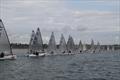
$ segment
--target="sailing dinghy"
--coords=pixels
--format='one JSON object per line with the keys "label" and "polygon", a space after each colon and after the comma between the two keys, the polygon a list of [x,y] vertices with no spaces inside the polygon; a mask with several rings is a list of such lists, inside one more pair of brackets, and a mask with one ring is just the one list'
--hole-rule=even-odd
{"label": "sailing dinghy", "polygon": [[59,47],[60,55],[63,55],[68,54],[66,42],[64,37],[62,33],[61,36],[60,43]]}
{"label": "sailing dinghy", "polygon": [[43,42],[40,30],[41,29],[37,28],[37,30],[36,35],[33,30],[32,32],[31,39],[29,45],[29,55],[27,56],[32,57],[41,57],[45,56],[46,52],[45,54],[43,47]]}
{"label": "sailing dinghy", "polygon": [[83,51],[83,45],[81,40],[80,40],[78,48],[78,53],[82,53]]}
{"label": "sailing dinghy", "polygon": [[56,52],[57,49],[56,44],[54,33],[55,32],[52,32],[48,45],[48,49],[49,55],[57,55]]}
{"label": "sailing dinghy", "polygon": [[69,35],[69,37],[67,43],[68,54],[74,54],[75,48],[74,40],[73,40],[72,36]]}
{"label": "sailing dinghy", "polygon": [[99,53],[101,51],[101,47],[99,42],[98,41],[96,47],[95,52]]}
{"label": "sailing dinghy", "polygon": [[93,39],[92,38],[91,44],[90,53],[95,53],[95,47]]}
{"label": "sailing dinghy", "polygon": [[5,28],[3,23],[1,19],[0,20],[0,60],[11,60],[16,59],[16,55],[14,54],[13,54],[12,50],[8,36]]}

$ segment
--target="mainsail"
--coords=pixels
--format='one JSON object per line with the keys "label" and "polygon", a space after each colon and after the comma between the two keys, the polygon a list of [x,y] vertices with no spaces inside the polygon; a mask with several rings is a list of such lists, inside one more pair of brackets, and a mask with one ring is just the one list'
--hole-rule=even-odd
{"label": "mainsail", "polygon": [[83,48],[82,41],[80,40],[78,48],[79,51],[83,51]]}
{"label": "mainsail", "polygon": [[92,38],[91,45],[91,46],[90,50],[93,51],[95,50],[94,42]]}
{"label": "mainsail", "polygon": [[86,51],[87,49],[87,47],[85,43],[83,45],[83,51]]}
{"label": "mainsail", "polygon": [[50,51],[54,52],[56,49],[56,43],[54,35],[54,32],[52,32],[51,37],[48,44],[48,51],[49,51],[52,52]]}
{"label": "mainsail", "polygon": [[12,52],[12,48],[11,48],[9,39],[6,31],[3,23],[1,19],[0,20],[0,53],[3,52],[6,54],[14,54]]}
{"label": "mainsail", "polygon": [[97,41],[96,50],[98,52],[100,52],[100,47],[101,49],[100,45],[99,41],[98,43]]}
{"label": "mainsail", "polygon": [[67,44],[67,48],[69,52],[70,50],[70,52],[74,50],[75,48],[74,40],[73,40],[72,36],[69,35],[68,41]]}
{"label": "mainsail", "polygon": [[33,50],[34,46],[33,48],[33,43],[35,35],[35,33],[33,29],[31,36],[29,44],[29,51]]}
{"label": "mainsail", "polygon": [[59,48],[60,52],[66,52],[67,51],[67,47],[65,39],[62,33],[61,36]]}
{"label": "mainsail", "polygon": [[38,51],[42,51],[43,49],[43,42],[40,30],[38,27],[37,30],[33,40],[33,44],[34,50]]}

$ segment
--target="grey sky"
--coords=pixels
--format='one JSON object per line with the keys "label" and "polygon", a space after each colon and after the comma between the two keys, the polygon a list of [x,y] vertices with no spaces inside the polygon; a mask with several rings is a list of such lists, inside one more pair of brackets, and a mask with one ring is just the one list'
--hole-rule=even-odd
{"label": "grey sky", "polygon": [[0,18],[2,19],[7,30],[10,38],[10,41],[13,42],[28,43],[30,38],[31,32],[33,30],[37,31],[36,30],[38,26],[41,30],[42,35],[44,42],[44,43],[48,43],[48,41],[50,37],[52,31],[54,31],[57,44],[58,43],[59,43],[61,33],[63,33],[67,41],[69,35],[72,35],[74,39],[76,44],[78,44],[79,40],[83,40],[81,41],[89,44],[92,38],[93,40],[94,38],[95,42],[100,41],[101,44],[112,44],[119,43],[119,39],[120,35],[119,36],[120,28],[120,22],[119,24],[120,18],[119,19],[120,15],[119,9],[120,5],[119,4],[119,0],[113,0],[107,1],[109,0],[105,0],[99,1],[101,0],[93,1],[94,0],[89,1],[69,0],[61,0],[63,1],[57,0],[0,0]]}

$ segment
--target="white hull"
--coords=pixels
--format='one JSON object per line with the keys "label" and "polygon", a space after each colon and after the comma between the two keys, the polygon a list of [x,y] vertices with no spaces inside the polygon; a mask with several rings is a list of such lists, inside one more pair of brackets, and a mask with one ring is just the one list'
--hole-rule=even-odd
{"label": "white hull", "polygon": [[46,53],[41,53],[38,55],[32,54],[28,54],[28,57],[44,57]]}
{"label": "white hull", "polygon": [[4,58],[0,58],[0,60],[15,60],[17,58],[16,55],[8,55],[6,56],[2,57]]}

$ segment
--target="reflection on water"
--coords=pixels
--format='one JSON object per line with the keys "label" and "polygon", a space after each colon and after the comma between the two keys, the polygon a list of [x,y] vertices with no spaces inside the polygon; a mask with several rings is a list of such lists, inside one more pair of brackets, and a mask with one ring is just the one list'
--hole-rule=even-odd
{"label": "reflection on water", "polygon": [[15,52],[18,56],[17,60],[11,61],[0,61],[0,80],[120,80],[120,55],[118,51],[113,53],[95,54],[91,54],[87,53],[85,54],[81,54],[65,56],[52,56],[41,58],[31,58],[25,57],[26,50],[22,50],[22,49],[20,50],[14,50],[14,54]]}

